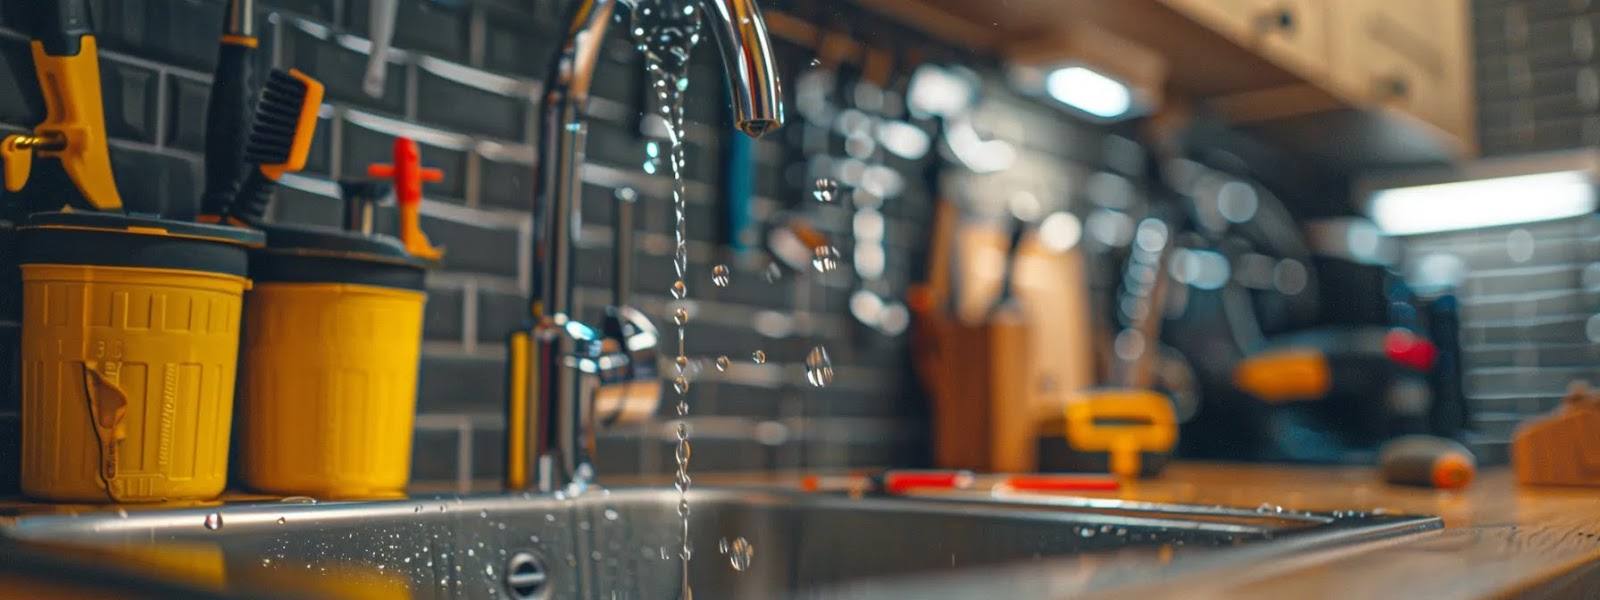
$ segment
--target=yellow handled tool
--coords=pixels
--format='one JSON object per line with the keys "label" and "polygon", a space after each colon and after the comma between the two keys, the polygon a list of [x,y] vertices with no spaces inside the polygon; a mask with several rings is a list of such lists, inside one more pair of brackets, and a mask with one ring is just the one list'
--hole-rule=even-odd
{"label": "yellow handled tool", "polygon": [[88,205],[98,210],[117,211],[122,209],[122,202],[115,186],[107,148],[96,41],[91,31],[89,14],[85,0],[34,0],[28,18],[32,31],[31,51],[47,109],[46,118],[34,130],[33,135],[12,135],[0,142],[0,157],[5,163],[5,188],[13,192],[21,190],[27,182],[34,152],[40,157],[57,159]]}

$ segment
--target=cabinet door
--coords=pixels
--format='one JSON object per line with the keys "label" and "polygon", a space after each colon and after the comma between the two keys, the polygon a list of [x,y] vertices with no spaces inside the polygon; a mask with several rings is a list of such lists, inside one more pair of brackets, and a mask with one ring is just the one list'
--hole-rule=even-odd
{"label": "cabinet door", "polygon": [[1326,8],[1327,0],[1258,0],[1253,23],[1259,51],[1270,59],[1306,77],[1323,77],[1327,70],[1328,45]]}
{"label": "cabinet door", "polygon": [[1167,5],[1211,29],[1218,31],[1240,43],[1244,43],[1253,38],[1261,10],[1262,0],[1159,0]]}
{"label": "cabinet door", "polygon": [[1360,104],[1389,106],[1402,110],[1460,139],[1469,148],[1472,144],[1472,129],[1468,24],[1468,9],[1465,0],[1340,0],[1329,4],[1333,79],[1342,92]]}

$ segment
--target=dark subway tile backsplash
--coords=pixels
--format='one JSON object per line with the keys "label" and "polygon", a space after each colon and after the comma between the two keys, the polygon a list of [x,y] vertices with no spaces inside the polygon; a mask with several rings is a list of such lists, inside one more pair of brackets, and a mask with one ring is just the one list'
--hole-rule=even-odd
{"label": "dark subway tile backsplash", "polygon": [[505,406],[505,367],[503,359],[472,356],[454,356],[424,353],[419,388],[418,413],[443,414],[502,414]]}
{"label": "dark subway tile backsplash", "polygon": [[531,206],[533,190],[534,166],[515,162],[506,162],[483,157],[480,160],[480,169],[479,180],[480,184],[479,201],[481,205],[490,207],[521,210],[528,210]]}
{"label": "dark subway tile backsplash", "polygon": [[106,108],[105,121],[107,134],[111,137],[149,143],[156,142],[158,112],[157,101],[160,75],[152,70],[103,57],[100,62],[102,94]]}
{"label": "dark subway tile backsplash", "polygon": [[423,334],[425,339],[431,341],[441,341],[460,342],[464,340],[465,330],[464,291],[459,289],[430,287],[427,291],[428,295],[424,311],[424,323]]}
{"label": "dark subway tile backsplash", "polygon": [[197,212],[200,176],[198,164],[188,159],[145,150],[119,147],[110,148],[112,167],[124,205],[131,212],[159,214],[176,218],[189,218]]}
{"label": "dark subway tile backsplash", "polygon": [[413,439],[413,446],[411,474],[412,480],[424,482],[455,481],[457,477],[460,436],[459,430],[454,428],[446,429],[418,428]]}
{"label": "dark subway tile backsplash", "polygon": [[281,185],[276,188],[272,209],[275,221],[335,227],[343,226],[343,209],[338,200],[327,196],[302,190],[288,185]]}
{"label": "dark subway tile backsplash", "polygon": [[43,98],[37,83],[37,77],[32,61],[30,49],[26,41],[0,38],[0,89],[11,89],[17,92],[0,94],[0,123],[29,127],[37,124],[44,116]]}
{"label": "dark subway tile backsplash", "polygon": [[[468,58],[470,13],[467,9],[452,5],[465,3],[449,3],[430,0],[401,1],[396,15],[393,42],[394,47],[411,51],[416,51],[464,64]],[[346,0],[346,23],[351,31],[364,37],[369,35],[370,0]]]}
{"label": "dark subway tile backsplash", "polygon": [[417,71],[418,113],[423,122],[499,139],[522,140],[529,107],[528,103],[516,97],[479,88],[424,68]]}
{"label": "dark subway tile backsplash", "polygon": [[480,343],[493,344],[502,344],[511,332],[519,328],[524,322],[528,313],[528,302],[523,294],[517,294],[480,290],[477,295],[477,338]]}
{"label": "dark subway tile backsplash", "polygon": [[542,80],[554,57],[560,28],[552,22],[539,20],[510,11],[491,10],[486,19],[484,58],[484,68],[507,74]]}
{"label": "dark subway tile backsplash", "polygon": [[458,272],[466,272],[515,277],[519,258],[524,251],[518,240],[518,233],[514,230],[437,218],[423,215],[422,226],[433,245],[445,247],[444,263],[448,269]]}
{"label": "dark subway tile backsplash", "polygon": [[100,47],[208,73],[215,67],[217,53],[217,41],[224,15],[222,3],[209,0],[90,0],[91,13]]}
{"label": "dark subway tile backsplash", "polygon": [[[180,75],[168,75],[167,80],[167,120],[166,144],[172,147],[198,153],[204,151],[205,137],[205,120],[202,116],[206,113],[210,87],[209,82]],[[322,129],[317,137],[326,137],[326,129]]]}

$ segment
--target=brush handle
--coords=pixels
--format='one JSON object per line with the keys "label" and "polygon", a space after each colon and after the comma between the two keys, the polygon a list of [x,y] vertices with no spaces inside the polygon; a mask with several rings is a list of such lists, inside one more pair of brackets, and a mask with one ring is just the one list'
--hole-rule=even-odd
{"label": "brush handle", "polygon": [[206,115],[206,131],[204,161],[205,187],[200,203],[200,215],[223,215],[228,213],[230,204],[238,193],[241,179],[245,173],[245,141],[249,136],[254,103],[253,75],[256,50],[253,43],[226,36],[221,45]]}
{"label": "brush handle", "polygon": [[250,170],[228,212],[233,217],[246,223],[259,223],[264,219],[267,207],[278,182],[264,174],[258,166]]}

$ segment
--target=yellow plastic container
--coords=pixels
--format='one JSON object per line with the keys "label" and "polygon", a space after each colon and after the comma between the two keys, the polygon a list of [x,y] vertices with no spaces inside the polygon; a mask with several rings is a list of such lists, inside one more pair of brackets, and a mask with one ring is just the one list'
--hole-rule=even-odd
{"label": "yellow plastic container", "polygon": [[247,244],[261,240],[258,233],[220,227],[100,214],[49,213],[33,217],[23,225],[22,440],[22,489],[28,496],[51,501],[130,502],[212,498],[225,488],[242,296],[250,284],[244,275]]}
{"label": "yellow plastic container", "polygon": [[424,292],[364,285],[320,283],[263,283],[252,291],[248,308],[245,359],[245,380],[241,403],[241,454],[246,482],[253,488],[276,493],[321,496],[374,496],[399,492],[408,484],[424,300]]}
{"label": "yellow plastic container", "polygon": [[255,254],[251,269],[258,283],[247,298],[242,390],[239,416],[241,474],[249,487],[262,492],[330,498],[383,497],[402,493],[409,481],[417,380],[425,300],[422,266],[389,240],[335,232],[276,227],[267,229],[269,247]]}

